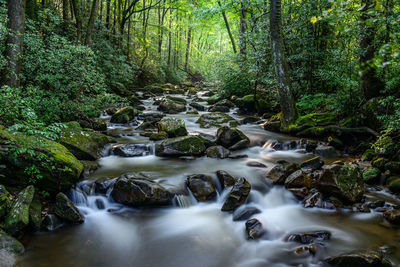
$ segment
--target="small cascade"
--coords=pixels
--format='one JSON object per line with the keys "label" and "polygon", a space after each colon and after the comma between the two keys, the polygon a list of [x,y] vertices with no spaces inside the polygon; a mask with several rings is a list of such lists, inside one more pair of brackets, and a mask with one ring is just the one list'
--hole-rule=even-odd
{"label": "small cascade", "polygon": [[181,195],[175,195],[172,201],[173,202],[173,206],[182,208],[186,208],[194,205],[198,202],[196,200],[191,194],[189,195],[185,195],[179,194]]}
{"label": "small cascade", "polygon": [[261,147],[264,149],[275,150],[274,148],[275,144],[276,146],[277,140],[270,140],[266,141],[264,145]]}

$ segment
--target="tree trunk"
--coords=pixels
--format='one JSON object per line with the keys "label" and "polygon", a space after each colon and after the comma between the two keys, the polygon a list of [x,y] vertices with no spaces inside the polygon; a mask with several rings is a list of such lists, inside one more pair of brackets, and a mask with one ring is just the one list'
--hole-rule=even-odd
{"label": "tree trunk", "polygon": [[189,26],[187,38],[186,47],[185,64],[184,70],[186,71],[184,72],[188,72],[188,66],[189,58],[190,48],[191,38],[192,28],[193,27]]}
{"label": "tree trunk", "polygon": [[381,80],[377,77],[377,73],[376,68],[374,65],[374,55],[376,51],[376,47],[374,43],[376,28],[373,22],[367,23],[372,17],[369,13],[370,10],[373,9],[376,4],[376,0],[362,0],[361,4],[363,7],[361,11],[361,31],[360,33],[361,37],[360,44],[361,52],[359,61],[360,63],[361,83],[361,87],[364,94],[366,100],[379,96],[380,90],[383,89],[384,85]]}
{"label": "tree trunk", "polygon": [[76,22],[77,35],[77,39],[76,42],[79,43],[81,42],[81,38],[82,24],[80,13],[80,7],[78,1],[79,0],[71,0],[72,6],[73,6],[73,10]]}
{"label": "tree trunk", "polygon": [[90,45],[91,41],[91,37],[94,26],[98,12],[98,10],[99,0],[93,0],[91,11],[88,23],[85,39],[85,43],[86,45]]}
{"label": "tree trunk", "polygon": [[[232,46],[234,53],[238,53],[237,52],[235,41],[231,32],[228,20],[227,19],[226,14],[224,10],[221,10],[222,14],[227,30],[229,36],[231,41]],[[219,6],[222,7],[222,5],[220,1],[218,1]]]}
{"label": "tree trunk", "polygon": [[63,22],[68,21],[69,17],[68,19],[69,9],[69,4],[68,0],[62,0],[63,8],[62,6],[63,10],[62,15],[63,17],[63,21],[65,21]]}
{"label": "tree trunk", "polygon": [[107,0],[106,5],[106,27],[109,31],[110,27],[110,10],[111,0]]}
{"label": "tree trunk", "polygon": [[284,51],[283,39],[281,35],[281,0],[270,0],[270,26],[271,48],[272,52],[276,78],[279,97],[281,109],[282,113],[281,122],[282,127],[286,127],[297,118],[297,113],[291,87],[290,80],[288,74],[288,69]]}
{"label": "tree trunk", "polygon": [[240,22],[240,54],[242,58],[242,60],[246,61],[246,41],[247,21],[247,0],[241,0]]}
{"label": "tree trunk", "polygon": [[171,66],[171,56],[172,40],[172,11],[171,9],[170,14],[171,16],[169,22],[169,26],[168,43],[168,57],[167,62],[168,66]]}
{"label": "tree trunk", "polygon": [[8,19],[9,17],[8,26],[9,32],[7,38],[7,47],[8,69],[8,84],[11,88],[15,88],[20,86],[20,76],[22,61],[23,47],[24,33],[25,11],[25,0],[8,0]]}

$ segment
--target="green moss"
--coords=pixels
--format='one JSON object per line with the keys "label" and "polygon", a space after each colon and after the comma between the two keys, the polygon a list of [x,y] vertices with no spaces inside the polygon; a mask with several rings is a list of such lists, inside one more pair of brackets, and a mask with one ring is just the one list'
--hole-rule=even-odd
{"label": "green moss", "polygon": [[400,193],[400,177],[395,178],[391,179],[390,183],[389,183],[388,187],[392,192],[396,193]]}
{"label": "green moss", "polygon": [[149,137],[150,140],[155,141],[163,140],[168,138],[168,134],[165,132],[159,132],[157,133],[152,133]]}
{"label": "green moss", "polygon": [[220,126],[223,124],[228,124],[232,127],[236,127],[239,123],[233,118],[227,114],[219,112],[214,112],[216,113],[210,113],[204,114],[200,116],[196,123],[199,123],[201,128],[205,128],[216,127]]}
{"label": "green moss", "polygon": [[372,166],[373,166],[381,170],[384,170],[386,163],[390,162],[389,161],[388,159],[381,157],[377,159],[372,162]]}
{"label": "green moss", "polygon": [[380,155],[391,156],[395,154],[398,147],[390,136],[386,135],[383,135],[378,138],[378,139],[373,145],[372,147],[376,153]]}
{"label": "green moss", "polygon": [[186,105],[186,103],[187,103],[185,99],[178,97],[170,96],[165,97],[169,100],[174,101],[172,102],[177,102],[181,104]]}
{"label": "green moss", "polygon": [[[77,182],[83,170],[83,165],[69,152],[67,148],[62,145],[47,139],[27,136],[21,133],[16,133],[10,134],[3,128],[0,132],[2,142],[7,143],[7,152],[0,155],[0,164],[4,164],[7,168],[2,171],[4,183],[13,186],[25,186],[34,182],[36,187],[49,192],[56,192],[67,189]],[[40,172],[37,180],[31,180],[32,177],[26,174],[25,169],[32,168],[33,166]],[[28,148],[31,154],[27,153],[23,155],[17,156],[12,152],[16,147],[21,148]],[[39,155],[45,155],[45,158]]]}
{"label": "green moss", "polygon": [[379,181],[380,175],[381,173],[379,169],[375,168],[369,168],[364,170],[362,175],[364,182],[369,183],[371,183]]}
{"label": "green moss", "polygon": [[16,254],[20,254],[24,253],[25,250],[23,245],[16,239],[8,235],[4,232],[0,230],[0,250],[3,249],[4,249],[11,252]]}
{"label": "green moss", "polygon": [[158,122],[158,131],[161,132],[165,132],[167,133],[169,137],[174,137],[183,136],[187,135],[187,131],[185,126],[185,122],[183,120],[174,118],[165,118]]}
{"label": "green moss", "polygon": [[335,123],[337,119],[336,115],[331,113],[312,113],[304,116],[299,117],[296,121],[297,126],[298,125],[302,125],[306,124],[315,126],[317,125],[321,126],[326,125],[335,124]]}
{"label": "green moss", "polygon": [[6,190],[5,186],[4,186],[0,184],[0,219],[8,213],[11,207],[12,202],[13,198],[11,194]]}
{"label": "green moss", "polygon": [[222,100],[223,97],[219,94],[216,94],[212,96],[207,99],[207,103],[210,104],[214,104],[221,100]]}
{"label": "green moss", "polygon": [[131,106],[127,106],[118,110],[115,114],[113,114],[110,120],[113,123],[128,123],[134,119],[139,113],[136,109]]}
{"label": "green moss", "polygon": [[61,136],[58,141],[63,145],[67,147],[78,159],[85,160],[95,160],[99,158],[102,150],[104,146],[112,141],[109,137],[103,134],[97,132],[91,131],[80,131],[68,129],[62,131]]}

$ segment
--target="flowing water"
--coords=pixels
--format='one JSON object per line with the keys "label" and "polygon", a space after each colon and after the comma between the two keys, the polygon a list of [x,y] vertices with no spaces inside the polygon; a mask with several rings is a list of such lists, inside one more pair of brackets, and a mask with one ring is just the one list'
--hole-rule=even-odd
{"label": "flowing water", "polygon": [[[124,158],[116,156],[106,156],[98,160],[101,167],[86,180],[81,182],[70,193],[70,197],[85,217],[85,223],[81,225],[63,227],[51,232],[42,232],[32,235],[26,243],[26,253],[18,259],[17,266],[137,266],[141,267],[172,266],[208,267],[213,266],[321,266],[321,260],[326,257],[360,249],[379,249],[391,252],[393,262],[400,257],[400,232],[391,228],[383,222],[381,214],[373,212],[367,213],[339,212],[314,208],[306,210],[291,193],[280,186],[272,186],[265,177],[265,172],[279,160],[299,163],[313,156],[298,148],[275,151],[272,146],[274,140],[290,143],[294,138],[266,131],[256,124],[249,124],[238,127],[251,139],[252,147],[239,152],[249,157],[238,159],[214,159],[203,157],[193,160],[167,159],[154,156],[154,143],[141,136],[131,127],[111,124],[108,131],[124,135],[117,141],[121,143],[145,144],[153,148],[149,154],[141,157]],[[130,208],[114,202],[107,194],[95,194],[92,181],[100,177],[116,177],[127,172],[143,172],[166,187],[178,190],[182,189],[187,175],[194,174],[209,174],[215,177],[216,170],[224,170],[237,177],[245,177],[253,186],[246,206],[256,207],[263,212],[252,216],[260,221],[268,232],[267,238],[259,241],[247,241],[245,233],[245,221],[234,222],[231,214],[219,211],[229,190],[220,191],[215,202],[198,203],[192,195],[178,195],[174,199],[172,207],[152,209],[142,209]],[[305,253],[293,253],[300,245],[293,242],[286,242],[285,237],[289,233],[327,229],[332,233],[331,239],[323,244],[315,256]],[[217,128],[202,129],[195,122],[199,115],[176,114],[174,117],[183,118],[190,134],[203,133],[215,135]],[[396,199],[386,192],[373,192],[368,194],[368,199],[383,199],[397,205]],[[246,166],[249,161],[255,161],[265,164],[267,168],[258,168]],[[156,108],[149,99],[146,103],[147,112],[155,112]],[[240,120],[234,111],[230,114]]]}

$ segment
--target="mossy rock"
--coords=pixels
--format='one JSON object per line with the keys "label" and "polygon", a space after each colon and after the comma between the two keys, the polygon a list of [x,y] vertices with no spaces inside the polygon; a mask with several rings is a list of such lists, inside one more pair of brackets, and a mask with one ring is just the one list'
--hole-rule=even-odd
{"label": "mossy rock", "polygon": [[387,134],[383,134],[385,135],[381,135],[378,139],[372,146],[372,147],[378,155],[380,155],[390,157],[396,154],[399,148],[399,144],[396,144],[392,138],[392,137]]}
{"label": "mossy rock", "polygon": [[34,197],[31,203],[29,208],[29,212],[30,224],[35,231],[40,230],[42,221],[41,215],[42,209],[42,205],[39,198],[37,193],[35,193]]}
{"label": "mossy rock", "polygon": [[379,169],[375,168],[368,168],[363,171],[362,176],[365,183],[369,183],[369,184],[378,182],[379,180],[381,175],[381,171]]}
{"label": "mossy rock", "polygon": [[388,185],[389,190],[390,190],[395,193],[400,193],[400,177],[394,177],[389,179],[391,180]]}
{"label": "mossy rock", "polygon": [[31,184],[19,193],[17,199],[13,204],[11,210],[7,216],[5,220],[5,228],[7,232],[12,235],[19,235],[25,227],[26,228],[29,224],[29,209],[34,196],[35,189]]}
{"label": "mossy rock", "polygon": [[197,110],[193,109],[188,111],[187,110],[186,114],[191,115],[198,115],[199,113]]}
{"label": "mossy rock", "polygon": [[216,112],[212,113],[202,114],[196,122],[197,123],[199,123],[201,128],[208,128],[221,126],[227,124],[232,127],[235,127],[239,125],[239,122],[237,121],[229,115],[224,113],[219,112]]}
{"label": "mossy rock", "polygon": [[258,97],[256,102],[254,99],[254,95],[246,95],[246,96],[236,99],[235,102],[238,108],[243,112],[256,112],[260,114],[261,114],[272,111],[273,107],[269,102],[264,99]]}
{"label": "mossy rock", "polygon": [[[35,187],[50,193],[67,190],[78,181],[83,169],[82,163],[64,146],[60,144],[44,138],[38,138],[27,136],[21,133],[16,132],[11,134],[4,128],[0,127],[0,142],[6,148],[0,155],[0,163],[7,167],[0,170],[0,174],[5,175],[2,179],[3,183],[10,186],[23,187],[32,183],[32,177],[26,174],[25,170],[34,166],[40,173],[40,177],[36,178],[35,182]],[[33,153],[28,153],[23,156],[16,157],[13,152],[18,147],[29,148]],[[44,157],[45,160],[39,159]]]}
{"label": "mossy rock", "polygon": [[72,121],[68,122],[64,123],[64,124],[68,129],[77,130],[81,130],[83,129],[79,122],[75,121]]}
{"label": "mossy rock", "polygon": [[338,165],[340,164],[324,165],[322,174],[317,184],[317,188],[324,194],[327,196],[335,196],[348,203],[353,203],[361,200],[364,192],[364,184],[360,170],[356,165],[350,164]]}
{"label": "mossy rock", "polygon": [[171,138],[163,141],[159,144],[156,144],[155,151],[156,156],[168,157],[191,156],[199,156],[203,155],[206,149],[205,143],[203,139],[197,136],[182,136],[184,137]]}
{"label": "mossy rock", "polygon": [[335,114],[329,113],[311,113],[313,114],[308,114],[300,117],[296,120],[296,124],[300,126],[302,125],[323,126],[335,124],[337,120],[337,116]]}
{"label": "mossy rock", "polygon": [[214,94],[214,95],[210,97],[206,100],[208,104],[212,105],[223,99],[223,97],[219,94]]}
{"label": "mossy rock", "polygon": [[188,133],[185,126],[185,122],[181,119],[171,118],[165,118],[158,122],[158,131],[161,132],[165,132],[167,133],[169,137],[173,137],[186,136]]}
{"label": "mossy rock", "polygon": [[101,157],[101,153],[105,145],[113,141],[111,138],[103,134],[96,132],[92,131],[74,130],[70,129],[66,129],[62,131],[62,132],[60,137],[58,141],[59,142],[70,150],[78,159],[83,160],[96,160]]}
{"label": "mossy rock", "polygon": [[138,110],[137,110],[131,106],[127,106],[120,109],[115,113],[112,116],[110,120],[110,122],[115,123],[120,123],[125,124],[130,122],[134,120],[135,117],[139,114]]}
{"label": "mossy rock", "polygon": [[144,90],[150,93],[157,95],[162,95],[164,92],[164,88],[163,90],[162,86],[155,84],[151,85],[149,85],[145,87],[144,86]]}
{"label": "mossy rock", "polygon": [[225,99],[224,99],[222,100],[221,100],[214,104],[216,106],[225,106],[229,108],[233,108],[235,105],[234,103],[229,100]]}
{"label": "mossy rock", "polygon": [[3,249],[9,252],[19,255],[19,254],[23,254],[25,250],[24,246],[18,240],[4,232],[0,230],[0,250],[4,250]]}
{"label": "mossy rock", "polygon": [[165,97],[169,100],[185,105],[187,104],[187,102],[184,98],[171,96],[170,96]]}
{"label": "mossy rock", "polygon": [[162,111],[168,114],[175,114],[177,113],[186,111],[186,104],[185,104],[181,102],[177,102],[170,99],[166,99],[162,101],[161,102],[158,107],[158,110]]}
{"label": "mossy rock", "polygon": [[168,139],[168,134],[165,132],[159,132],[157,133],[151,133],[151,136],[150,134],[149,139],[153,141],[157,141],[161,140]]}
{"label": "mossy rock", "polygon": [[7,190],[4,185],[1,185],[0,183],[0,219],[7,214],[10,210],[12,205],[13,197]]}
{"label": "mossy rock", "polygon": [[61,192],[57,194],[56,199],[55,214],[67,222],[76,224],[85,222],[83,217],[73,203],[69,199],[66,195]]}
{"label": "mossy rock", "polygon": [[372,166],[377,168],[381,170],[382,171],[384,171],[385,167],[385,166],[389,161],[388,159],[381,157],[379,158],[378,158],[372,162]]}

